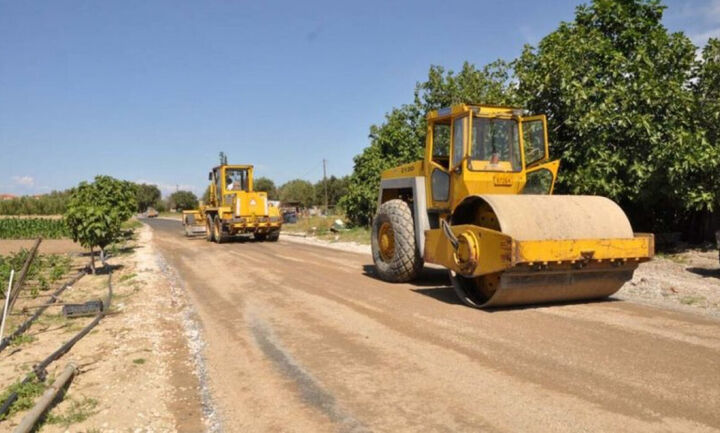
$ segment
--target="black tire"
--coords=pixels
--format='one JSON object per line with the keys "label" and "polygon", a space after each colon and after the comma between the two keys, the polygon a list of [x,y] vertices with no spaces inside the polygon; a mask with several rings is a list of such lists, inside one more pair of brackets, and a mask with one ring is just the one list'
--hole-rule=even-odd
{"label": "black tire", "polygon": [[270,242],[274,242],[278,241],[280,233],[279,229],[278,231],[275,231],[268,234],[266,240]]}
{"label": "black tire", "polygon": [[[381,279],[390,282],[406,282],[415,279],[423,268],[423,261],[416,244],[413,216],[409,205],[401,200],[395,199],[383,203],[379,208],[373,222],[371,235],[371,246],[373,258],[378,275]],[[388,222],[392,231],[394,248],[391,255],[384,256],[380,249],[379,230]]]}
{"label": "black tire", "polygon": [[222,221],[219,215],[215,215],[213,223],[214,234],[215,242],[219,244],[223,243],[227,241],[228,237],[227,233],[223,230]]}
{"label": "black tire", "polygon": [[213,219],[212,215],[206,215],[206,239],[208,242],[212,242],[216,239],[214,239],[213,224]]}
{"label": "black tire", "polygon": [[254,234],[253,232],[253,238],[257,241],[261,242],[266,240],[267,238],[267,234],[265,233],[259,233],[255,232]]}

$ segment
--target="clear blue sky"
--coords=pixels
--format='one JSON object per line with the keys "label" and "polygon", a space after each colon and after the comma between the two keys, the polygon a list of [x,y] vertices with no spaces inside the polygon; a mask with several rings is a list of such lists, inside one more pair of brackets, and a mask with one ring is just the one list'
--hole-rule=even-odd
{"label": "clear blue sky", "polygon": [[[30,1],[0,0],[0,193],[31,194],[70,187],[97,174],[158,184],[166,192],[178,185],[201,193],[205,186],[207,170],[217,162],[217,153],[224,149],[232,163],[255,163],[257,175],[269,176],[279,184],[298,177],[316,181],[322,176],[321,159],[327,158],[329,174],[344,175],[352,171],[352,158],[368,144],[368,126],[381,122],[388,109],[411,100],[415,83],[425,78],[429,65],[436,64],[457,70],[465,60],[481,65],[498,58],[513,59],[525,43],[534,44],[563,20],[572,20],[577,0],[533,1],[414,2],[392,1],[254,2],[236,1]],[[720,36],[720,0],[676,0],[668,2],[665,23],[672,30],[683,30],[698,44],[712,36]]]}

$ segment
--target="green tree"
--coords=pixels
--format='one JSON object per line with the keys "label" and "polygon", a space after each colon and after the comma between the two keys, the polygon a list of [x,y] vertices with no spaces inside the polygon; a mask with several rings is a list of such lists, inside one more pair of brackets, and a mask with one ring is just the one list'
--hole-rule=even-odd
{"label": "green tree", "polygon": [[169,196],[168,200],[170,208],[173,208],[177,211],[187,210],[194,209],[198,207],[198,201],[197,197],[194,193],[190,191],[181,190],[173,193]]}
{"label": "green tree", "polygon": [[[710,145],[714,148],[716,152],[720,153],[720,39],[710,39],[702,52],[701,60],[697,66],[693,88],[697,103],[696,113],[699,117],[699,124],[706,133],[706,137]],[[696,229],[696,233],[692,233],[698,238],[711,239],[713,230],[720,227],[720,222],[716,219],[714,228],[710,210],[705,210],[688,226]],[[705,187],[714,192],[715,206],[714,210],[717,215],[720,204],[720,174],[717,169],[708,178],[702,179],[709,184]]]}
{"label": "green tree", "polygon": [[301,207],[305,207],[306,208],[312,206],[314,203],[315,192],[312,184],[306,180],[296,179],[283,184],[279,189],[279,196],[281,201],[287,203],[299,203]]}
{"label": "green tree", "polygon": [[349,180],[349,176],[346,176],[339,178],[335,176],[330,176],[326,181],[322,180],[318,181],[314,186],[316,196],[315,199],[315,203],[321,205],[325,205],[325,183],[327,183],[328,205],[331,206],[336,206],[340,199],[347,194]]}
{"label": "green tree", "polygon": [[618,201],[629,213],[637,229],[668,229],[691,212],[711,210],[717,194],[707,180],[717,176],[718,152],[707,141],[693,114],[693,96],[689,84],[695,60],[695,47],[683,33],[669,33],[661,23],[664,7],[654,0],[598,0],[577,8],[574,22],[562,22],[559,28],[542,39],[537,48],[526,46],[521,56],[514,64],[520,97],[532,111],[549,115],[551,152],[562,161],[556,192],[604,195]]}
{"label": "green tree", "polygon": [[36,196],[24,196],[0,201],[0,215],[54,215],[61,214],[65,212],[70,195],[70,190],[64,191],[53,191],[48,194]]}
{"label": "green tree", "polygon": [[71,190],[70,196],[64,216],[64,220],[71,233],[73,240],[90,249],[91,257],[91,270],[95,273],[94,248],[99,247],[101,255],[101,261],[105,266],[105,256],[104,251],[106,247],[120,238],[121,234],[121,224],[132,216],[137,208],[136,195],[136,189],[132,183],[115,179],[109,176],[96,176],[93,183],[82,182],[75,188]]}
{"label": "green tree", "polygon": [[254,185],[253,187],[255,191],[266,192],[270,200],[278,200],[278,192],[276,187],[274,183],[271,179],[264,177],[260,177],[255,179],[254,180]]}
{"label": "green tree", "polygon": [[392,109],[386,116],[383,124],[370,126],[370,145],[354,158],[354,170],[348,181],[347,191],[338,204],[345,209],[348,218],[356,225],[366,225],[370,223],[375,212],[381,172],[386,169],[422,158],[425,146],[426,124],[425,114],[429,111],[459,103],[511,104],[517,103],[511,78],[511,70],[506,62],[496,61],[480,69],[466,62],[458,73],[447,71],[442,66],[430,66],[427,80],[416,84],[413,103]]}
{"label": "green tree", "polygon": [[156,185],[149,185],[144,183],[142,184],[136,184],[136,199],[138,206],[138,212],[144,212],[150,207],[156,207],[157,203],[161,198],[161,193],[159,189]]}

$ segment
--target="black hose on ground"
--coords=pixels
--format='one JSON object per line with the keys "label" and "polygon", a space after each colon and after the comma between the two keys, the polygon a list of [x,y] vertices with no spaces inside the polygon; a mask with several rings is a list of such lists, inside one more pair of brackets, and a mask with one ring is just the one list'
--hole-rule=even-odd
{"label": "black hose on ground", "polygon": [[0,341],[0,352],[9,346],[10,342],[15,338],[27,331],[35,320],[51,305],[57,301],[57,297],[81,278],[87,274],[87,269],[83,269],[70,280],[63,285],[50,295],[50,299],[42,306],[27,320],[22,324],[11,334],[7,336]]}
{"label": "black hose on ground", "polygon": [[[33,367],[33,372],[27,375],[22,383],[25,384],[32,380],[33,376],[37,377],[40,381],[44,381],[47,375],[46,368],[53,362],[69,351],[77,342],[91,331],[101,320],[106,314],[110,307],[112,299],[112,270],[109,271],[108,278],[108,294],[106,300],[103,304],[102,310],[98,313],[93,321],[77,333],[73,338],[68,341],[42,361]],[[16,392],[12,392],[0,407],[0,420],[8,413],[13,403],[17,400],[18,396]]]}

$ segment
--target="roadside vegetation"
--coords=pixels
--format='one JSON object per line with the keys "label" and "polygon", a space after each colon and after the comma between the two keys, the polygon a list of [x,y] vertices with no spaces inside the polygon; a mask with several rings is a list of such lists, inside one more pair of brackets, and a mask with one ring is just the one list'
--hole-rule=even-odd
{"label": "roadside vegetation", "polygon": [[56,239],[65,238],[70,236],[70,231],[63,221],[59,219],[43,218],[19,218],[12,217],[8,218],[0,218],[0,239],[34,239],[40,237],[47,239]]}
{"label": "roadside vegetation", "polygon": [[343,227],[337,227],[335,221],[339,219],[344,222],[345,218],[341,216],[331,216],[319,216],[299,217],[297,223],[284,223],[282,229],[285,232],[312,236],[325,240],[345,242],[355,242],[361,244],[370,244],[370,232],[369,228],[363,226]]}
{"label": "roadside vegetation", "polygon": [[425,142],[426,112],[459,103],[478,103],[521,106],[548,116],[551,157],[562,160],[555,192],[559,194],[587,194],[607,196],[622,205],[637,231],[683,232],[687,239],[711,240],[720,204],[720,122],[720,39],[711,39],[699,50],[683,32],[671,33],[661,24],[665,6],[659,2],[648,0],[622,1],[596,0],[577,8],[574,21],[562,23],[535,46],[527,45],[519,58],[511,61],[498,60],[481,68],[466,62],[458,73],[439,66],[431,66],[426,80],[418,83],[408,103],[390,110],[382,124],[370,126],[370,145],[356,158],[347,193],[339,202],[353,223],[360,226],[368,226],[374,214],[381,171],[397,165],[421,159]]}
{"label": "roadside vegetation", "polygon": [[[53,284],[60,280],[71,270],[72,262],[72,258],[66,254],[38,254],[29,267],[25,285],[31,288],[26,292],[32,296],[36,296],[42,291],[49,290]],[[6,255],[0,255],[0,282],[5,282],[5,284],[0,284],[0,297],[4,297],[11,270],[12,268],[17,272],[21,269],[30,251],[22,248],[20,251]]]}
{"label": "roadside vegetation", "polygon": [[92,183],[82,182],[73,190],[63,219],[70,230],[72,239],[90,250],[90,267],[95,274],[95,248],[99,249],[101,262],[105,265],[105,248],[123,238],[122,225],[131,218],[137,208],[136,191],[131,183],[115,179],[109,176],[97,176]]}

